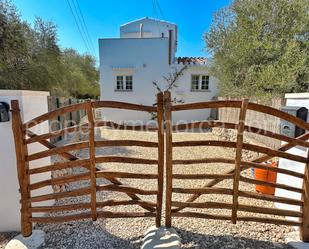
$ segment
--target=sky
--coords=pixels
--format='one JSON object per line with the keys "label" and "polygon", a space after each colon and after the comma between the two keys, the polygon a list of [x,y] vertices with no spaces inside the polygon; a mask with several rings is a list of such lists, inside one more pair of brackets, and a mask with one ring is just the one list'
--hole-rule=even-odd
{"label": "sky", "polygon": [[[229,4],[232,0],[130,0],[29,0],[11,0],[20,12],[22,19],[32,23],[36,17],[40,17],[45,20],[52,21],[57,25],[59,42],[60,46],[64,48],[70,47],[75,49],[82,53],[89,53],[98,58],[98,38],[104,38],[119,37],[119,26],[130,21],[141,18],[146,16],[170,21],[178,25],[178,47],[177,56],[203,56],[210,57],[205,48],[205,43],[203,40],[203,33],[209,29],[213,17],[213,13],[223,7]],[[79,7],[83,17],[80,16],[80,23],[83,23],[83,18],[86,27],[85,32],[89,34],[88,49],[87,46],[87,34],[84,35],[84,41],[81,35],[71,10],[72,9],[74,14],[74,4],[77,11]],[[81,34],[83,32],[80,26]]]}

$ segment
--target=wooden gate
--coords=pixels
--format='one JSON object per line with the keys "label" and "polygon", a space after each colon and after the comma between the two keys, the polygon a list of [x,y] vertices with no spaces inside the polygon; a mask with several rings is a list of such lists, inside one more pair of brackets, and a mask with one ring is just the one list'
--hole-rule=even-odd
{"label": "wooden gate", "polygon": [[[291,154],[286,151],[296,146],[309,147],[307,140],[309,137],[309,132],[297,138],[293,138],[278,134],[255,127],[247,126],[245,121],[247,110],[259,112],[267,114],[286,120],[307,131],[309,130],[309,124],[291,115],[270,107],[249,102],[245,99],[241,101],[216,101],[186,104],[176,105],[172,104],[171,97],[169,92],[164,92],[166,125],[166,208],[165,223],[167,227],[171,227],[172,217],[183,217],[213,219],[224,220],[231,220],[234,224],[238,221],[251,221],[285,225],[298,226],[301,228],[301,233],[303,241],[309,241],[309,214],[308,209],[309,205],[308,172],[308,157]],[[238,123],[226,123],[218,121],[207,121],[176,125],[172,123],[172,113],[181,111],[190,110],[206,109],[207,108],[235,108],[239,109],[239,116]],[[237,133],[236,141],[220,141],[216,140],[200,141],[180,141],[174,142],[172,137],[173,131],[180,131],[185,129],[202,128],[212,128],[219,127],[230,129],[235,129]],[[182,147],[194,147],[196,146],[207,146],[231,148],[235,149],[235,156],[233,159],[221,158],[203,158],[191,160],[173,160],[173,148]],[[263,169],[303,179],[303,188],[298,188],[283,184],[267,182],[244,176],[240,173],[250,168]],[[181,165],[184,167],[189,167],[193,164],[202,164],[216,163],[231,164],[235,167],[223,174],[176,174],[174,165]],[[267,186],[288,190],[302,195],[302,200],[257,193],[252,191],[241,191],[238,185],[242,182],[248,184]],[[245,143],[244,140],[244,132],[250,132],[287,142],[276,150],[267,147]],[[289,204],[299,206],[301,211],[285,210],[260,206],[254,206],[242,205],[239,201],[239,197]],[[305,164],[305,170],[304,174],[289,170],[275,167],[271,167],[263,163],[274,157],[287,159]],[[224,195],[229,195],[233,197],[231,203],[215,202],[195,202],[200,196],[209,194]],[[182,187],[185,180],[200,179],[210,180],[203,187],[195,188],[188,188]],[[191,209],[223,209],[230,210],[230,215],[217,215],[196,211],[194,212],[182,210]],[[244,150],[261,153],[263,155],[252,161],[243,161],[242,154]],[[253,216],[253,214],[284,216],[294,217],[296,220],[279,219]],[[173,194],[188,194],[191,196],[183,201],[173,201]],[[215,186],[227,179],[232,180],[232,188],[227,188],[217,187]],[[172,181],[176,179],[182,181],[181,187],[174,187]],[[240,210],[251,214],[249,216],[237,215]]]}
{"label": "wooden gate", "polygon": [[[234,224],[238,221],[252,221],[296,226],[300,226],[303,241],[309,241],[309,219],[308,158],[286,152],[297,145],[309,149],[309,132],[297,138],[293,138],[254,127],[247,126],[245,121],[247,111],[255,111],[271,115],[278,118],[286,120],[307,131],[309,130],[309,124],[293,116],[273,108],[249,102],[245,99],[241,101],[215,101],[177,105],[173,105],[169,91],[157,95],[157,107],[110,101],[97,101],[77,104],[61,108],[42,115],[22,124],[18,101],[12,101],[11,105],[12,109],[13,128],[17,159],[18,177],[21,195],[21,215],[22,235],[29,236],[32,232],[32,223],[37,222],[61,222],[89,218],[93,220],[103,217],[109,218],[126,217],[155,217],[157,227],[161,225],[162,204],[164,169],[164,153],[165,155],[166,186],[165,225],[169,228],[172,224],[172,217],[196,217],[210,219],[231,220]],[[198,122],[186,124],[173,124],[172,113],[187,110],[207,109],[208,108],[239,108],[239,119],[237,123],[220,122],[216,120]],[[96,108],[111,108],[156,113],[156,126],[139,125],[131,126],[119,124],[109,121],[95,121],[93,113]],[[173,131],[197,128],[211,128],[218,127],[237,130],[236,141],[201,140],[195,141],[173,141]],[[198,146],[209,146],[231,148],[235,150],[235,158],[207,158],[175,160],[173,156],[173,148],[182,147],[195,147]],[[144,130],[157,132],[157,142],[134,140],[95,140],[95,128],[103,126],[128,130]],[[87,113],[88,119],[86,123],[56,131],[39,134],[34,133],[32,128],[58,116],[84,109]],[[137,146],[153,148],[157,150],[157,159],[125,157],[121,156],[96,156],[96,148],[110,146]],[[263,169],[303,179],[303,187],[299,188],[283,184],[267,182],[244,176],[242,173],[250,168]],[[179,174],[175,173],[174,165],[180,165],[184,167],[203,163],[223,163],[235,166],[224,174]],[[114,162],[137,164],[147,164],[156,166],[156,174],[148,174],[127,172],[109,171],[98,169],[95,164]],[[240,189],[240,183],[268,186],[283,189],[301,194],[302,200],[257,193],[252,191],[244,191]],[[76,182],[86,179],[90,182],[89,186],[70,191],[34,196],[32,191],[56,184]],[[85,167],[85,173],[78,174],[31,183],[31,175],[75,167]],[[244,142],[244,132],[249,132],[286,142],[281,147],[275,150],[263,146],[251,144]],[[267,166],[264,162],[274,157],[287,159],[305,164],[305,172],[301,173],[285,169]],[[300,207],[300,211],[284,210],[260,206],[253,206],[243,205],[238,199],[247,198],[294,205]],[[49,142],[49,138],[54,138],[75,131],[85,131],[89,133],[86,141],[57,146]],[[57,206],[39,206],[33,205],[47,200],[81,196],[90,195],[89,202],[76,204]],[[119,180],[123,178],[140,179],[156,179],[157,183],[152,190],[140,189],[125,185]],[[108,200],[101,202],[96,199],[98,191],[113,191],[125,193],[131,200]],[[66,162],[36,167],[30,167],[29,162],[57,154],[66,159]],[[196,188],[174,187],[173,179],[183,181],[190,179],[204,179],[209,181],[202,187]],[[194,202],[202,195],[208,194],[227,195],[232,197],[232,201],[228,203],[214,202]],[[102,208],[120,205],[138,205],[143,208],[145,212],[118,212],[102,211]],[[218,215],[182,210],[191,208],[198,209],[224,209],[232,211],[230,215]],[[36,213],[64,211],[67,210],[79,210],[77,215],[36,217]],[[33,143],[39,143],[45,146],[47,150],[28,155],[28,146]],[[242,157],[243,151],[251,151],[263,154],[259,158],[252,160],[246,160]],[[88,148],[89,152],[87,158],[78,158],[69,152]],[[290,220],[256,216],[250,214],[286,216],[297,218]],[[183,201],[175,201],[172,196],[179,193],[192,196]],[[232,188],[224,188],[215,186],[225,180],[232,180]],[[152,202],[143,200],[143,195],[156,195],[156,201]],[[100,178],[106,179],[111,183],[100,185],[96,182]],[[249,216],[239,215],[239,212],[250,212]]]}
{"label": "wooden gate", "polygon": [[[163,94],[157,94],[157,107],[110,101],[98,101],[75,104],[58,109],[39,116],[28,122],[22,123],[19,107],[17,99],[11,102],[12,114],[12,124],[15,142],[18,175],[21,197],[21,219],[22,235],[29,236],[32,232],[32,223],[37,222],[62,222],[90,218],[94,221],[98,218],[137,217],[155,217],[157,226],[161,225],[162,196],[163,188],[164,146],[163,115]],[[95,121],[93,112],[97,108],[111,108],[157,113],[157,127],[148,127],[143,125],[135,126],[123,125],[108,121]],[[134,140],[95,140],[95,127],[107,126],[119,129],[136,130],[152,130],[157,132],[158,138],[157,142]],[[56,117],[85,109],[89,121],[84,124],[42,134],[35,134],[32,128]],[[157,159],[139,158],[116,156],[96,156],[96,148],[110,146],[139,146],[157,149]],[[98,169],[95,164],[113,162],[133,164],[148,164],[157,167],[156,174],[144,174],[140,173],[107,171]],[[33,194],[34,190],[57,184],[70,183],[85,180],[90,182],[88,186],[68,191],[47,194],[38,196]],[[59,178],[53,178],[33,183],[30,179],[32,175],[70,168],[81,167],[85,168],[85,173],[75,174]],[[62,136],[69,132],[77,132],[83,131],[88,134],[86,141],[57,146],[49,142],[50,138]],[[152,190],[145,190],[123,185],[119,179],[123,178],[138,179],[157,179],[157,183]],[[45,201],[70,197],[75,197],[89,195],[91,201],[69,205],[43,206],[39,204]],[[125,193],[131,200],[108,200],[100,202],[96,199],[98,191],[113,191]],[[103,208],[118,205],[138,205],[147,211],[144,212],[114,212],[97,210]],[[43,165],[30,168],[29,163],[53,155],[58,155],[66,159],[66,162],[49,165]],[[60,211],[79,211],[76,215],[36,217],[36,213],[52,213]],[[28,155],[28,146],[33,143],[40,143],[49,149]],[[88,148],[88,158],[78,158],[69,152]],[[155,195],[157,200],[153,202],[143,200],[140,196]],[[98,185],[97,181],[100,177],[108,180],[111,184]]]}

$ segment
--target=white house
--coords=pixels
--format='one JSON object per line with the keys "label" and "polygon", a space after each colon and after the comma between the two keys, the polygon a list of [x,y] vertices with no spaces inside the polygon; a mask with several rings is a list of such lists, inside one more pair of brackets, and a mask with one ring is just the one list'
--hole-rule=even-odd
{"label": "white house", "polygon": [[[156,101],[155,97],[157,90],[153,83],[156,82],[162,90],[165,90],[168,84],[166,79],[176,72],[183,72],[177,79],[176,86],[172,90],[172,97],[176,102],[184,103],[206,101],[213,99],[218,93],[216,81],[213,77],[209,76],[206,58],[200,57],[176,57],[178,37],[176,24],[146,17],[125,24],[120,27],[120,38],[104,38],[99,40],[100,68],[101,100],[112,100],[129,102],[148,105],[153,105]],[[151,119],[151,114],[132,111],[105,110],[101,113],[105,119],[119,121],[141,120],[145,122]],[[184,111],[173,114],[173,120],[179,120],[189,121],[196,120],[203,120],[209,118],[210,110],[196,111]]]}

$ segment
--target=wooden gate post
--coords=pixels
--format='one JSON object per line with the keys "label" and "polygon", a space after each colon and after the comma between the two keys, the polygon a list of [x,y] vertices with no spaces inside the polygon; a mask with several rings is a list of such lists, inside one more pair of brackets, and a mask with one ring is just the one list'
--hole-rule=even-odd
{"label": "wooden gate post", "polygon": [[29,211],[30,205],[30,190],[29,192],[30,177],[28,173],[29,167],[29,163],[25,160],[28,153],[27,149],[27,145],[24,143],[25,139],[25,133],[23,130],[21,117],[20,112],[19,104],[17,100],[11,100],[12,122],[12,127],[14,138],[16,155],[17,165],[18,179],[20,188],[21,198],[21,231],[23,236],[26,237],[30,236],[32,233],[32,224],[30,220],[31,216],[30,209]]}
{"label": "wooden gate post", "polygon": [[307,158],[307,162],[305,166],[303,184],[303,188],[302,199],[303,203],[302,210],[302,216],[301,218],[302,222],[300,236],[302,241],[307,242],[309,242],[309,177],[309,150],[308,148]]}
{"label": "wooden gate post", "polygon": [[164,107],[165,119],[166,139],[165,137],[166,145],[166,200],[165,221],[165,226],[167,227],[171,227],[171,212],[172,192],[172,174],[173,170],[172,159],[173,158],[172,151],[173,150],[172,145],[172,126],[171,122],[172,117],[171,110],[171,94],[169,91],[165,91],[164,94]]}
{"label": "wooden gate post", "polygon": [[97,220],[96,199],[96,176],[95,149],[95,136],[94,125],[95,127],[91,100],[90,100],[88,101],[87,102],[87,109],[89,136],[89,152],[90,164],[90,168],[91,184],[90,182],[91,188],[91,209],[92,219],[93,221]]}
{"label": "wooden gate post", "polygon": [[248,104],[248,99],[243,99],[241,106],[241,108],[239,114],[239,121],[237,127],[237,138],[236,145],[235,166],[234,174],[233,187],[233,196],[232,217],[232,223],[236,224],[237,217],[238,201],[239,184],[240,172],[240,167],[242,155],[243,141],[243,135],[245,124],[245,120]]}
{"label": "wooden gate post", "polygon": [[164,171],[164,118],[163,97],[163,93],[161,92],[157,94],[157,112],[158,134],[158,193],[157,197],[156,218],[156,227],[160,227],[161,225],[162,208],[163,194]]}

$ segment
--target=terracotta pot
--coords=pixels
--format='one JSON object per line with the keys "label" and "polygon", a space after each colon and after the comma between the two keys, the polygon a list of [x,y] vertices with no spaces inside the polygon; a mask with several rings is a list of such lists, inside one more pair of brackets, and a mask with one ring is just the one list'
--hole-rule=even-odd
{"label": "terracotta pot", "polygon": [[[277,172],[261,169],[256,169],[258,168],[254,169],[254,175],[256,180],[259,180],[272,183],[276,183],[277,176]],[[272,195],[274,195],[275,192],[275,188],[273,187],[266,186],[260,185],[256,185],[256,191],[262,193]],[[277,167],[277,162],[273,162],[270,164],[265,164],[265,165],[273,167]]]}

